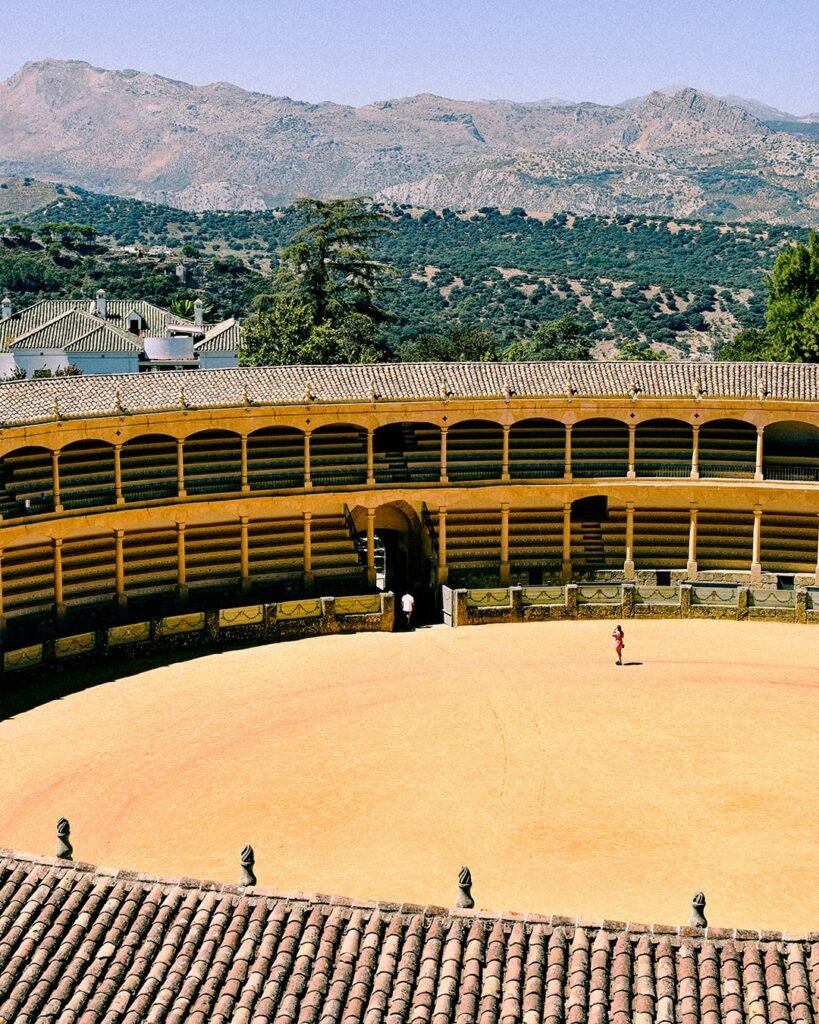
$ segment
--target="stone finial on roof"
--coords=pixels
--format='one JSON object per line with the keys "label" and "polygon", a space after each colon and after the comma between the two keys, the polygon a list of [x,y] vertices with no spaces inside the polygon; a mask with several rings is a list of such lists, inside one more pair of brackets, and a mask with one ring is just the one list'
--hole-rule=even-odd
{"label": "stone finial on roof", "polygon": [[247,384],[246,383],[243,385],[242,398],[242,405],[246,407],[250,406],[252,404],[249,395]]}
{"label": "stone finial on roof", "polygon": [[446,402],[450,396],[450,392],[446,381],[441,381],[439,388],[439,394],[441,399]]}
{"label": "stone finial on roof", "polygon": [[471,872],[467,866],[463,866],[459,872],[458,883],[460,891],[456,903],[456,907],[460,908],[469,909],[473,908],[475,904],[471,893],[472,879]]}
{"label": "stone finial on roof", "polygon": [[370,380],[368,392],[368,397],[370,402],[374,403],[378,400],[378,395],[376,390],[374,381]]}
{"label": "stone finial on roof", "polygon": [[513,392],[511,385],[508,379],[506,379],[503,384],[502,393],[504,399],[508,401],[511,397]]}
{"label": "stone finial on roof", "polygon": [[571,401],[573,396],[577,390],[573,381],[571,377],[569,377],[566,382],[565,391],[568,401]]}
{"label": "stone finial on roof", "polygon": [[73,848],[70,842],[70,823],[66,818],[62,817],[57,821],[57,834],[56,857],[70,861],[73,857]]}
{"label": "stone finial on roof", "polygon": [[314,397],[311,382],[308,380],[305,385],[304,398],[305,401],[308,402],[312,401]]}
{"label": "stone finial on roof", "polygon": [[124,412],[124,408],[121,401],[121,397],[119,388],[117,388],[115,392],[114,411],[115,413],[120,414]]}
{"label": "stone finial on roof", "polygon": [[56,420],[60,420],[61,416],[58,399],[55,397],[52,408],[52,417]]}
{"label": "stone finial on roof", "polygon": [[760,401],[764,401],[768,396],[769,392],[766,383],[763,379],[760,379],[757,389],[757,396]]}
{"label": "stone finial on roof", "polygon": [[187,400],[186,402],[184,387],[181,387],[179,391],[179,403],[178,401],[179,408],[183,410],[187,408]]}
{"label": "stone finial on roof", "polygon": [[703,389],[701,381],[699,377],[696,378],[693,388],[693,395],[696,401],[700,400],[703,394]]}
{"label": "stone finial on roof", "polygon": [[641,389],[636,381],[632,380],[629,390],[629,394],[632,402],[636,401]]}
{"label": "stone finial on roof", "polygon": [[701,892],[697,892],[693,898],[692,905],[692,913],[688,924],[692,927],[706,928],[708,923],[704,913],[706,902],[705,895]]}
{"label": "stone finial on roof", "polygon": [[253,848],[250,844],[246,844],[243,848],[241,852],[240,860],[242,871],[241,879],[239,884],[243,886],[252,886],[256,885],[257,880],[254,872],[255,856]]}

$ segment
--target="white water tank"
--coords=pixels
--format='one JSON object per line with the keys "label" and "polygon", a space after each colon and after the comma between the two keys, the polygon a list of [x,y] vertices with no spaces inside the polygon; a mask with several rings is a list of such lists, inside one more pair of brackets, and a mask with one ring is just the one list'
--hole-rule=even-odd
{"label": "white water tank", "polygon": [[144,339],[144,345],[146,357],[151,360],[174,361],[189,361],[194,359],[194,343],[192,337],[180,336],[174,337],[148,337]]}

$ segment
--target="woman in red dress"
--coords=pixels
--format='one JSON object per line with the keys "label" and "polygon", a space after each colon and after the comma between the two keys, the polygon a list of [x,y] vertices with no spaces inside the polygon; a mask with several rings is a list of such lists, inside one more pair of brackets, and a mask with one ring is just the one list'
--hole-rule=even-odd
{"label": "woman in red dress", "polygon": [[617,656],[617,665],[622,665],[622,653],[624,646],[624,633],[622,627],[618,623],[612,635],[615,640],[615,648]]}

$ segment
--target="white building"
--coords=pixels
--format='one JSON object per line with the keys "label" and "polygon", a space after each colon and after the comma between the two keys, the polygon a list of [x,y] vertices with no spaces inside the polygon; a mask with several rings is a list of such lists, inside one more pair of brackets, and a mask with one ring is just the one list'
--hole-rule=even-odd
{"label": "white building", "polygon": [[101,288],[93,300],[46,299],[15,312],[8,297],[3,299],[0,309],[0,380],[22,370],[29,377],[42,370],[59,371],[74,366],[84,374],[91,374],[233,367],[237,365],[240,340],[240,326],[234,317],[211,326],[204,324],[201,299],[196,301],[193,321],[176,317],[169,311],[143,300],[110,300]]}

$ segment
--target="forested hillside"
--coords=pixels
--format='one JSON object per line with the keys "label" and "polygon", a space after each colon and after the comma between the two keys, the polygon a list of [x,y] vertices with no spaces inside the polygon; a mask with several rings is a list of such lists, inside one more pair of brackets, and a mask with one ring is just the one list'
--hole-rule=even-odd
{"label": "forested hillside", "polygon": [[[388,206],[395,232],[380,239],[378,256],[400,268],[395,288],[383,303],[396,316],[385,338],[391,349],[426,332],[443,332],[453,325],[487,327],[504,343],[528,335],[541,323],[569,313],[580,319],[594,340],[597,355],[613,355],[625,340],[648,341],[661,350],[684,355],[703,350],[742,326],[762,326],[765,303],[764,279],[782,245],[805,234],[801,229],[759,224],[734,225],[637,217],[528,216],[523,210],[434,211]],[[248,314],[255,295],[266,290],[265,276],[276,263],[276,253],[300,225],[296,211],[192,212],[73,190],[21,219],[36,232],[34,240],[14,239],[8,228],[0,260],[0,289],[11,294],[16,305],[44,295],[87,295],[101,285],[113,295],[138,295],[166,304],[201,291],[217,316]],[[92,225],[102,244],[69,249],[37,243],[38,225],[51,222]],[[177,279],[176,266],[186,266],[186,282]],[[26,188],[18,179],[11,188]]]}

